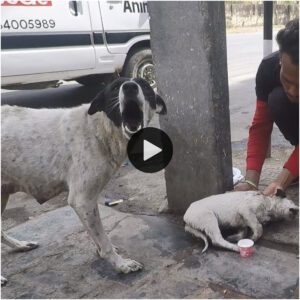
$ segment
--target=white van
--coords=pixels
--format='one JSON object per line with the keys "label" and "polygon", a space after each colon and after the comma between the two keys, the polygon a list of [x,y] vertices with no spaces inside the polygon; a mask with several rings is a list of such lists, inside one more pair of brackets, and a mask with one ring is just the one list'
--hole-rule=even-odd
{"label": "white van", "polygon": [[1,0],[1,35],[2,87],[15,89],[54,86],[61,80],[74,80],[85,85],[111,81],[113,72],[130,77],[141,77],[145,79],[154,87],[155,82],[150,44],[149,16],[147,9],[147,2],[142,0],[130,1],[108,0],[85,0],[79,1],[57,0]]}

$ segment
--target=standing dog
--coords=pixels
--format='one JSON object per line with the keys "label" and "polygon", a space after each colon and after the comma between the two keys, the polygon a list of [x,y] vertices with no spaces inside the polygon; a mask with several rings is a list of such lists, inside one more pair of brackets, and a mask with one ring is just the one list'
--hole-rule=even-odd
{"label": "standing dog", "polygon": [[[251,239],[255,241],[259,239],[263,233],[263,229],[262,225],[272,221],[280,220],[284,219],[288,220],[292,219],[297,215],[299,208],[291,200],[287,199],[283,191],[278,190],[276,196],[271,197],[265,196],[259,192],[254,191],[238,192],[229,192],[224,194],[214,195],[192,203],[184,215],[185,226],[185,230],[195,236],[204,240],[205,246],[202,252],[206,251],[208,247],[208,237],[210,238],[213,245],[235,251],[239,251],[238,246],[228,241],[237,242],[239,239],[246,238],[248,226],[252,232]],[[225,240],[221,233],[220,228],[238,228],[239,232],[227,238],[229,241]]]}
{"label": "standing dog", "polygon": [[[146,81],[141,79],[118,78],[95,97],[90,105],[86,104],[72,109],[32,109],[13,106],[2,106],[2,183],[1,190],[2,200],[1,204],[3,212],[7,203],[9,195],[21,191],[31,195],[40,203],[44,202],[64,191],[68,191],[68,204],[73,208],[96,245],[100,256],[108,260],[117,271],[125,273],[138,270],[142,268],[141,264],[133,260],[121,257],[111,243],[103,228],[98,210],[97,199],[101,191],[126,157],[127,142],[132,135],[149,122],[155,112],[162,114],[166,114],[166,107],[164,101],[157,95]],[[18,241],[2,232],[2,242],[16,249],[23,251],[30,250],[38,246],[35,242]]]}

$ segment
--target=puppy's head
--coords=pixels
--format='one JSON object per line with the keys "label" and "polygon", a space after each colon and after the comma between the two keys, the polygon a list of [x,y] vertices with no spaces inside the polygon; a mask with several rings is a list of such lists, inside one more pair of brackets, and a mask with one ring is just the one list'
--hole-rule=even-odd
{"label": "puppy's head", "polygon": [[166,114],[166,105],[160,96],[156,94],[149,84],[144,79],[138,78],[133,79],[127,78],[118,78],[110,84],[94,98],[88,111],[88,114],[92,115],[98,112],[104,112],[107,116],[116,126],[121,127],[124,135],[128,139],[146,124],[147,125],[155,112],[161,114]]}
{"label": "puppy's head", "polygon": [[276,219],[280,219],[291,220],[295,219],[299,212],[299,207],[292,202],[294,201],[292,201],[287,198],[285,193],[281,190],[277,190],[276,195],[273,197],[276,199],[275,214]]}

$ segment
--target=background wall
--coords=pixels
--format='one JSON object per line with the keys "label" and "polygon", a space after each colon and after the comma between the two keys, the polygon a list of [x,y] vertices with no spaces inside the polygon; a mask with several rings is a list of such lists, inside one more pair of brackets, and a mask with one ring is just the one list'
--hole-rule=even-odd
{"label": "background wall", "polygon": [[[225,1],[226,24],[227,28],[240,27],[263,26],[263,1]],[[273,8],[273,25],[284,25],[290,20],[296,17],[299,17],[299,1],[274,1]]]}

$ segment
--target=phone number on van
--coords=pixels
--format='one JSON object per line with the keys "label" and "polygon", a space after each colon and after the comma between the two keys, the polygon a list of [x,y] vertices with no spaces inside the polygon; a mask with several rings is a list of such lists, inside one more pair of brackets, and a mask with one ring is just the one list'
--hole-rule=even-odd
{"label": "phone number on van", "polygon": [[31,29],[37,29],[42,28],[44,29],[55,28],[55,21],[52,19],[46,20],[48,19],[30,19],[28,20],[23,19],[19,20],[5,20],[1,25],[1,29],[5,29],[9,30],[14,29],[14,30],[19,29],[24,29],[22,30]]}

